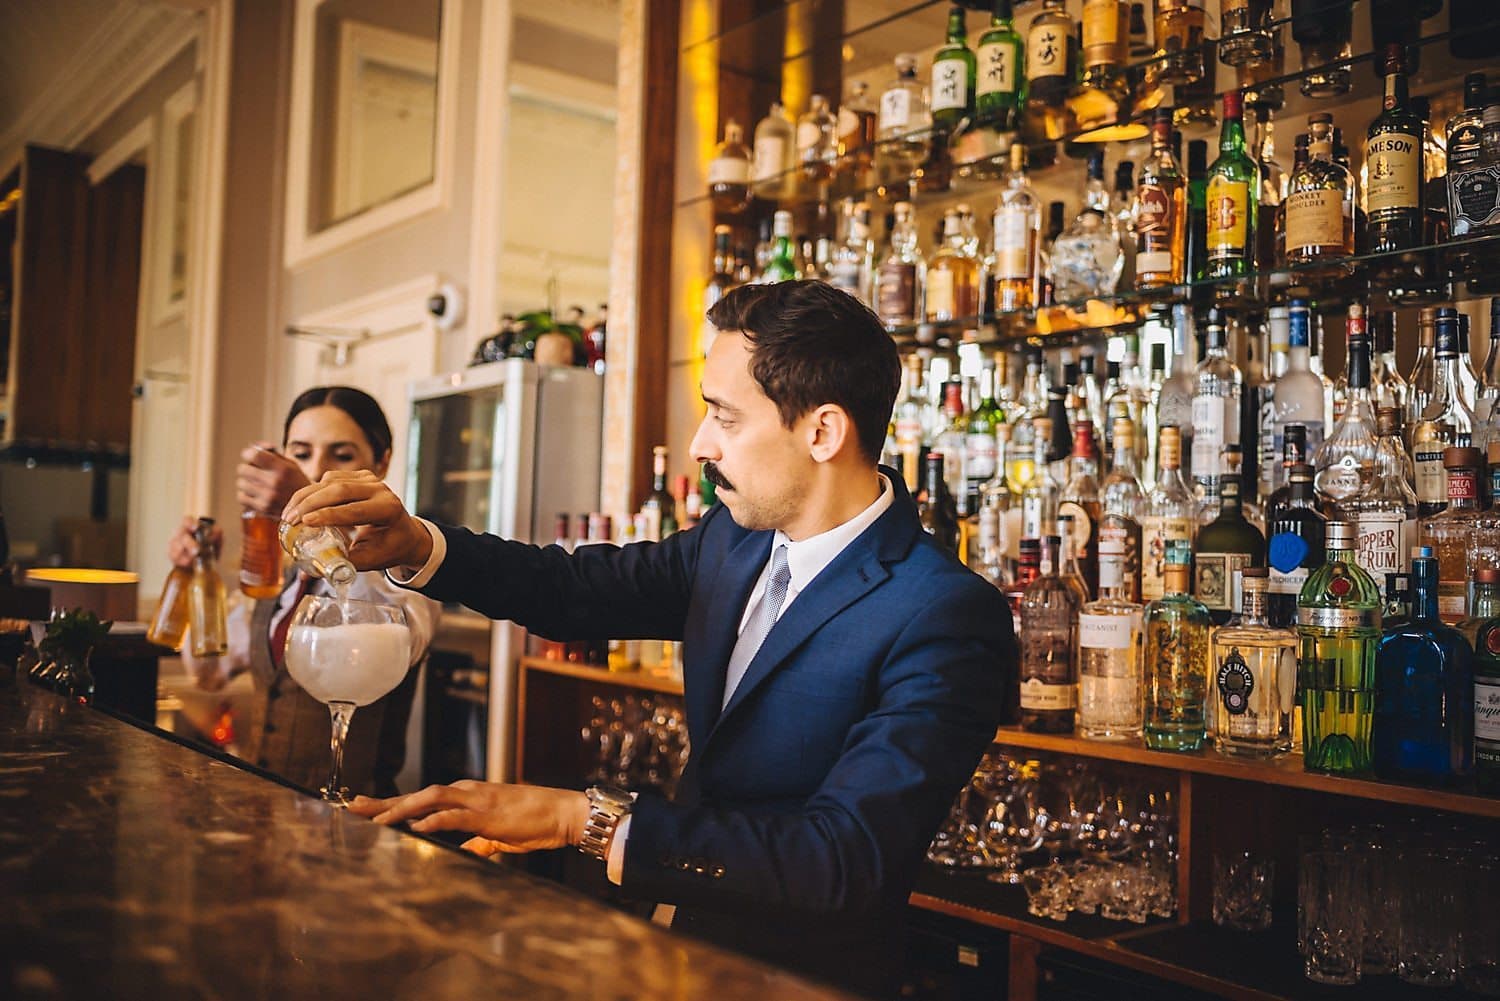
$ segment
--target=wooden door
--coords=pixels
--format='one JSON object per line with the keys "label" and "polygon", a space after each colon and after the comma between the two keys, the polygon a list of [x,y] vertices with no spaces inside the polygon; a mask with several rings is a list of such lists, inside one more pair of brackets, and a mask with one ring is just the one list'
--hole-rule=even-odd
{"label": "wooden door", "polygon": [[79,443],[83,430],[82,397],[88,392],[81,379],[82,332],[87,268],[89,186],[85,171],[89,157],[30,145],[25,151],[21,176],[22,193],[15,260],[15,297],[11,325],[8,379],[9,413],[4,436],[7,443]]}

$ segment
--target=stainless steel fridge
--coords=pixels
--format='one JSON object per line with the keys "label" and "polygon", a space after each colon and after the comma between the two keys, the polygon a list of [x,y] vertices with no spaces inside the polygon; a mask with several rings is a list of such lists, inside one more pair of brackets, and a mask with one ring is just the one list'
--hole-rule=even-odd
{"label": "stainless steel fridge", "polygon": [[[431,520],[541,545],[553,541],[556,514],[596,511],[599,504],[603,393],[603,377],[583,368],[543,366],[522,359],[509,359],[415,382],[410,387],[411,414],[406,499],[412,512]],[[446,782],[465,777],[504,781],[512,779],[517,663],[524,650],[524,631],[509,622],[491,622],[460,606],[445,607],[427,668],[421,704],[412,715],[422,722],[420,770],[423,782]]]}

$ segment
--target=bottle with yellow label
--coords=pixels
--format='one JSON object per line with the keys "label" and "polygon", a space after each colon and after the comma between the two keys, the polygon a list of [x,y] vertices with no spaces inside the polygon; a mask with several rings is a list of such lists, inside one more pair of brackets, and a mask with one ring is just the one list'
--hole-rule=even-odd
{"label": "bottle with yellow label", "polygon": [[1409,102],[1405,46],[1393,44],[1387,47],[1382,63],[1385,80],[1383,110],[1369,125],[1366,144],[1366,197],[1368,243],[1371,252],[1387,252],[1411,249],[1423,244],[1423,121]]}
{"label": "bottle with yellow label", "polygon": [[1219,155],[1210,168],[1207,181],[1207,200],[1206,278],[1221,279],[1243,276],[1252,269],[1255,260],[1258,192],[1258,172],[1256,163],[1247,155],[1242,116],[1242,97],[1240,92],[1231,90],[1223,94],[1223,110]]}

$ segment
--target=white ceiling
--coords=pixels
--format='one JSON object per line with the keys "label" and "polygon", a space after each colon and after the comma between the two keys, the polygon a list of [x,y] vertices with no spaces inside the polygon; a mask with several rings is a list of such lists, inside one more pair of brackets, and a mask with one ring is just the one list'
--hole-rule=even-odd
{"label": "white ceiling", "polygon": [[138,6],[142,0],[3,0],[5,13],[3,39],[0,43],[0,134],[5,134],[66,70],[73,57],[111,18],[119,8]]}

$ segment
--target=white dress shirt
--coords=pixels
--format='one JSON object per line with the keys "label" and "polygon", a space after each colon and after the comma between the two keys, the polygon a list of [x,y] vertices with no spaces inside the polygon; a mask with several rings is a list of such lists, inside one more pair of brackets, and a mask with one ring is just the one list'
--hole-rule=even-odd
{"label": "white dress shirt", "polygon": [[[874,502],[850,520],[820,534],[800,541],[792,541],[779,529],[774,534],[770,550],[773,554],[777,546],[786,544],[790,582],[776,620],[784,615],[795,599],[857,538],[892,506],[895,491],[883,473],[879,473],[881,492]],[[431,580],[446,554],[446,543],[442,533],[431,522],[418,518],[432,536],[433,548],[430,558],[416,574],[408,576],[409,568],[388,572],[393,582],[404,587],[419,588]],[[631,819],[628,814],[621,822],[611,842],[607,863],[607,877],[618,886],[623,879],[623,862]],[[752,590],[738,626],[737,634],[743,631],[751,616],[764,597],[771,570],[771,561],[769,556]],[[725,703],[733,692],[725,692]]]}

